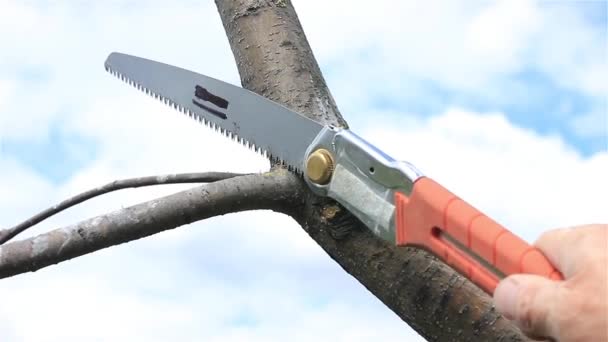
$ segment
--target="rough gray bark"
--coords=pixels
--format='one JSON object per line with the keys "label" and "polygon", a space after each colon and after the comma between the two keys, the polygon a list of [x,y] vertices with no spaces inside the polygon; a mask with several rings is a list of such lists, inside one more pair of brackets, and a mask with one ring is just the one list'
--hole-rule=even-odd
{"label": "rough gray bark", "polygon": [[[306,193],[304,206],[295,218],[315,241],[347,272],[353,276],[419,333],[430,341],[463,340],[486,340],[519,341],[526,339],[516,327],[494,311],[489,297],[474,285],[447,266],[423,251],[411,248],[397,248],[380,241],[349,216],[342,214],[336,205]],[[299,21],[293,5],[287,0],[215,0],[239,70],[243,87],[258,93],[321,122],[342,126],[346,125],[331,96]],[[344,232],[350,232],[344,239],[334,238]]]}

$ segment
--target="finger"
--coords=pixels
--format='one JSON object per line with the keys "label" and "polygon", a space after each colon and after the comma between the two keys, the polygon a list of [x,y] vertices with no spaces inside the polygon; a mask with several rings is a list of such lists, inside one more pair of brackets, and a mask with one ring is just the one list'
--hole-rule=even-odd
{"label": "finger", "polygon": [[605,253],[606,248],[608,241],[608,225],[604,224],[592,224],[552,230],[545,233],[536,241],[535,246],[543,252],[555,267],[559,269],[566,278],[570,278],[588,264],[596,262],[598,252]]}
{"label": "finger", "polygon": [[515,321],[522,331],[531,336],[540,337],[548,337],[557,338],[557,327],[555,322],[556,308],[556,304],[559,300],[559,283],[540,276],[532,275],[512,275],[502,280],[497,287],[494,293],[494,300],[497,311],[507,318]]}
{"label": "finger", "polygon": [[571,276],[575,269],[576,258],[569,257],[569,253],[571,253],[571,248],[564,248],[564,246],[572,246],[573,237],[579,233],[574,228],[562,228],[548,231],[542,234],[538,240],[533,244],[538,247],[554,266],[567,278]]}

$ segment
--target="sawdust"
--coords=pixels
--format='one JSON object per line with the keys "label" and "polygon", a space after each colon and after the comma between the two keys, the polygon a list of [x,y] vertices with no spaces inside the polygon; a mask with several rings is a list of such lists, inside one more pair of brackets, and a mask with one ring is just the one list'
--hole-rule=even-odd
{"label": "sawdust", "polygon": [[321,216],[324,221],[327,222],[332,220],[341,210],[337,205],[330,205],[325,207],[324,207],[321,212]]}

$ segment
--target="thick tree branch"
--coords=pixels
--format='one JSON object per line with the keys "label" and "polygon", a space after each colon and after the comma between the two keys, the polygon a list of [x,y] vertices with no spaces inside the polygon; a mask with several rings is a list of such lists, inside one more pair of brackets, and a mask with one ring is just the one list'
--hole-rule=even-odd
{"label": "thick tree branch", "polygon": [[241,176],[219,181],[139,204],[86,220],[74,225],[53,230],[47,233],[23,240],[8,243],[0,247],[0,279],[26,272],[32,271],[105,248],[141,238],[210,217],[230,213],[255,209],[268,209],[293,215],[293,209],[301,206],[300,202],[302,185],[299,178],[281,169],[269,173]]}
{"label": "thick tree branch", "polygon": [[0,230],[0,246],[25,230],[50,217],[73,206],[95,197],[111,192],[123,189],[149,186],[154,185],[179,184],[186,183],[204,183],[222,180],[242,175],[242,174],[219,172],[205,172],[203,173],[192,173],[172,174],[141,177],[118,180],[108,183],[102,186],[91,189],[69,198],[57,204],[42,211],[22,222],[10,228]]}
{"label": "thick tree branch", "polygon": [[[519,341],[527,339],[511,323],[500,316],[493,310],[490,298],[471,283],[450,268],[425,252],[411,248],[396,248],[380,241],[339,209],[335,204],[306,193],[304,207],[294,217],[320,246],[337,262],[405,321],[427,339],[432,341],[475,340],[498,340]],[[224,25],[241,77],[242,86],[302,113],[315,120],[340,126],[346,126],[332,98],[320,71],[291,2],[286,0],[215,0]],[[335,222],[340,222],[340,232],[350,231],[347,237],[341,240],[336,239]]]}
{"label": "thick tree branch", "polygon": [[237,64],[243,87],[266,97],[304,114],[316,121],[340,127],[347,127],[347,123],[342,117],[328,88],[294,10],[289,1],[277,0],[215,0]]}

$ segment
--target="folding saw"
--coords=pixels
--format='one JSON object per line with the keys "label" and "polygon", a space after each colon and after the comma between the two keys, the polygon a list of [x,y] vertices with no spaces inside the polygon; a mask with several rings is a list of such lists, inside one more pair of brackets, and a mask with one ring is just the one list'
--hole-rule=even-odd
{"label": "folding saw", "polygon": [[105,63],[106,70],[144,92],[157,98],[176,109],[271,158],[287,165],[289,169],[301,174],[312,191],[318,195],[331,197],[345,207],[378,236],[398,246],[413,245],[426,249],[467,277],[486,292],[492,294],[499,280],[508,275],[518,273],[534,274],[557,280],[564,279],[542,253],[419,171],[409,163],[395,160],[350,130],[323,125],[250,91],[194,72],[155,61],[119,53],[111,53]]}

